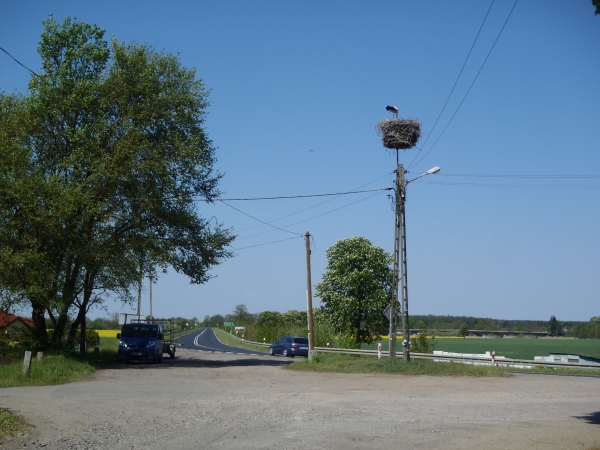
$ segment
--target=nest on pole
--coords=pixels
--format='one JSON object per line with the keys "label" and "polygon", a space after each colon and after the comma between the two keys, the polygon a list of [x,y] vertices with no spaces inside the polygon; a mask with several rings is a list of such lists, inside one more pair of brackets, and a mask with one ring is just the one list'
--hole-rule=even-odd
{"label": "nest on pole", "polygon": [[399,150],[400,149],[409,149],[415,146],[420,136],[420,123],[414,119],[403,119],[393,118],[380,121],[376,127],[378,134],[382,135],[383,144],[386,148]]}

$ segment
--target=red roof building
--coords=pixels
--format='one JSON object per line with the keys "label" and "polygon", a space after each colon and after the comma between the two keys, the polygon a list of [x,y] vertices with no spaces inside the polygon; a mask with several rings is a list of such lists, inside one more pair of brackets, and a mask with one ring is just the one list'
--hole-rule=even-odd
{"label": "red roof building", "polygon": [[31,329],[35,327],[34,322],[30,320],[19,316],[2,311],[0,311],[0,333],[7,335],[11,338],[17,334],[27,333],[31,331]]}

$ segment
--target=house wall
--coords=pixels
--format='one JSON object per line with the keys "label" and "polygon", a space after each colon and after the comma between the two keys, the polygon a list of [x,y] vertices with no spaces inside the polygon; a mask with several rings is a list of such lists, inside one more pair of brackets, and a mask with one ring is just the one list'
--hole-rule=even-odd
{"label": "house wall", "polygon": [[8,335],[9,339],[13,339],[16,336],[20,334],[29,334],[31,330],[20,320],[16,320],[7,326],[0,329],[0,332],[3,334]]}

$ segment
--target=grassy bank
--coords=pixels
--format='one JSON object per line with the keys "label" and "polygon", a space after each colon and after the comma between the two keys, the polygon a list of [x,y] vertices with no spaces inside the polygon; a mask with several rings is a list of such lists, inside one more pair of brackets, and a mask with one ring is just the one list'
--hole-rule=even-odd
{"label": "grassy bank", "polygon": [[[550,352],[580,354],[595,357],[600,357],[600,340],[594,339],[542,338],[442,338],[436,337],[435,350],[463,353],[484,353],[488,351],[495,351],[497,355],[505,356],[509,358],[534,360],[534,356],[548,356]],[[388,350],[389,340],[381,340],[384,353]],[[377,349],[377,343],[369,345],[364,345],[362,349]]]}
{"label": "grassy bank", "polygon": [[15,436],[19,433],[27,429],[30,425],[22,418],[16,415],[5,409],[0,408],[0,446],[7,437]]}
{"label": "grassy bank", "polygon": [[32,360],[30,373],[27,377],[22,374],[23,359],[20,359],[8,365],[0,365],[0,388],[6,387],[44,385],[52,385],[84,380],[91,374],[100,368],[115,363],[118,344],[118,340],[113,338],[100,338],[100,352],[96,354],[92,350],[83,356],[76,353],[66,354],[48,355],[39,363],[34,356]]}
{"label": "grassy bank", "polygon": [[235,347],[243,348],[255,351],[264,353],[268,353],[268,347],[265,347],[241,342],[235,339],[228,333],[222,330],[213,327],[213,330],[220,341],[224,344]]}
{"label": "grassy bank", "polygon": [[410,375],[451,376],[502,377],[510,376],[509,370],[499,367],[477,366],[454,363],[436,363],[432,361],[414,359],[407,363],[399,358],[394,359],[386,358],[378,359],[373,356],[331,354],[321,353],[314,358],[311,364],[305,358],[285,367],[285,369],[324,372],[349,373],[376,373]]}

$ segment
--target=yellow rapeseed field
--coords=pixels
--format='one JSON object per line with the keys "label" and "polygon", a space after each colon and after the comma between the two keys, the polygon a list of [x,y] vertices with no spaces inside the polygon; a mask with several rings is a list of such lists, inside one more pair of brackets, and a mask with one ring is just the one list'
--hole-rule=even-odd
{"label": "yellow rapeseed field", "polygon": [[119,333],[122,331],[120,330],[96,330],[100,338],[116,338],[117,333]]}

